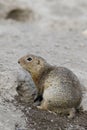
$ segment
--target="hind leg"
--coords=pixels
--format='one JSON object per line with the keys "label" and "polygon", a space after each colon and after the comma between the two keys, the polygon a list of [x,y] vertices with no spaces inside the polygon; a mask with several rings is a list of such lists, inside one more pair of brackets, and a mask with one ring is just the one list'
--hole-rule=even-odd
{"label": "hind leg", "polygon": [[68,118],[72,119],[73,118],[74,118],[76,113],[76,109],[75,108],[71,108],[69,112]]}
{"label": "hind leg", "polygon": [[71,119],[75,117],[76,113],[76,109],[74,108],[56,108],[54,109],[53,110],[53,111],[61,115],[67,115],[68,118]]}

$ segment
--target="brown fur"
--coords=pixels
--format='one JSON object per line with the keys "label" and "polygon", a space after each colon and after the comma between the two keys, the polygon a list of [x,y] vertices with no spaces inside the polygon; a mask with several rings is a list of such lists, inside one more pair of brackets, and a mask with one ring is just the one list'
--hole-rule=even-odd
{"label": "brown fur", "polygon": [[42,95],[43,99],[40,106],[37,107],[40,109],[50,110],[59,113],[67,113],[71,115],[68,117],[73,117],[75,115],[75,111],[79,106],[81,102],[82,98],[81,85],[77,77],[73,72],[66,68],[62,67],[58,67],[49,65],[43,58],[33,55],[29,54],[19,59],[18,64],[19,62],[21,66],[30,73],[35,84],[38,90],[38,94],[41,95]]}

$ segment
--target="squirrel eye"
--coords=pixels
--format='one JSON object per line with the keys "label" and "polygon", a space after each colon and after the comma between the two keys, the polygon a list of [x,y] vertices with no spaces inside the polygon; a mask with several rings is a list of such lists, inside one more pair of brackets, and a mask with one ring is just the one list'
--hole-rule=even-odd
{"label": "squirrel eye", "polygon": [[27,60],[30,61],[33,59],[29,57]]}

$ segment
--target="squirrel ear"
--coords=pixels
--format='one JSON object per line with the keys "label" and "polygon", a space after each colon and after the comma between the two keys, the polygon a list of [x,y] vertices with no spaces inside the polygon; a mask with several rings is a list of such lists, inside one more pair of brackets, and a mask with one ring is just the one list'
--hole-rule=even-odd
{"label": "squirrel ear", "polygon": [[40,60],[38,60],[38,64],[40,64]]}

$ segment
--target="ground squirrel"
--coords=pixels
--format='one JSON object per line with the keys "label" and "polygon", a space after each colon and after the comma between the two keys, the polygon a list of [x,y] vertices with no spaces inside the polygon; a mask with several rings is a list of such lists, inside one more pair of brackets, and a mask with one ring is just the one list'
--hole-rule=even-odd
{"label": "ground squirrel", "polygon": [[74,117],[75,115],[76,110],[79,108],[82,98],[81,84],[80,83],[77,77],[73,72],[68,69],[64,67],[59,67],[53,66],[47,63],[46,60],[41,57],[30,54],[19,59],[18,62],[22,67],[30,73],[33,80],[37,88],[38,92],[37,98],[34,100],[40,100],[41,102],[40,106],[36,106],[40,109],[42,109],[52,111],[58,113],[67,114],[69,118],[70,117]]}

